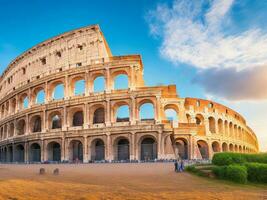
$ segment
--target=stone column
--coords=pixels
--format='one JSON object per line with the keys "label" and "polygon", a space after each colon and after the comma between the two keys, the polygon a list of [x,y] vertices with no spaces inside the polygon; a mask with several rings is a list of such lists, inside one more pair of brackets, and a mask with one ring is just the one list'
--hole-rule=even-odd
{"label": "stone column", "polygon": [[64,106],[63,111],[63,118],[62,123],[63,121],[62,126],[62,130],[65,131],[67,130],[68,125],[68,121],[67,117],[68,119],[67,108],[68,107]]}
{"label": "stone column", "polygon": [[135,90],[136,85],[135,78],[135,68],[134,70],[135,66],[133,65],[131,65],[130,68],[130,73],[129,82],[129,86],[130,90]]}
{"label": "stone column", "polygon": [[44,162],[46,157],[46,150],[44,141],[42,138],[41,143],[41,162]]}
{"label": "stone column", "polygon": [[109,79],[111,79],[110,75],[110,71],[109,66],[104,70],[106,70],[105,83],[105,91],[108,93],[112,92],[111,91],[111,89],[113,89],[111,85],[111,80]]}
{"label": "stone column", "polygon": [[29,118],[28,114],[26,114],[25,127],[26,125],[25,130],[25,135],[28,135],[30,131],[30,127],[28,126],[30,126],[29,122]]}
{"label": "stone column", "polygon": [[161,120],[161,112],[159,111],[161,111],[160,96],[156,96],[156,114],[155,118],[157,123],[159,123]]}
{"label": "stone column", "polygon": [[158,159],[161,159],[162,157],[162,144],[161,146],[162,142],[162,130],[159,130],[158,133],[158,139],[157,137],[158,141],[157,143],[158,155]]}
{"label": "stone column", "polygon": [[113,160],[112,146],[111,141],[110,133],[105,134],[107,135],[107,145],[106,143],[107,152],[106,161],[107,159],[110,163],[111,160]]}
{"label": "stone column", "polygon": [[87,136],[84,136],[84,141],[83,156],[83,161],[84,163],[88,163],[88,140]]}
{"label": "stone column", "polygon": [[88,96],[90,91],[90,90],[89,87],[90,89],[89,84],[89,72],[90,71],[86,70],[85,75],[85,96]]}
{"label": "stone column", "polygon": [[30,87],[28,90],[28,106],[29,108],[35,103],[33,97],[32,96],[32,92]]}
{"label": "stone column", "polygon": [[46,132],[47,128],[47,121],[46,112],[47,111],[43,110],[43,114],[42,127],[42,132]]}
{"label": "stone column", "polygon": [[29,156],[30,158],[29,154],[30,154],[29,146],[28,142],[25,142],[24,147],[24,157],[25,163],[28,163],[29,161]]}
{"label": "stone column", "polygon": [[44,88],[45,92],[45,104],[47,104],[50,100],[51,99],[48,89],[48,84],[46,80],[45,85],[45,90]]}
{"label": "stone column", "polygon": [[136,123],[136,100],[134,96],[132,96],[131,99],[131,108],[130,106],[131,110],[131,114],[130,121],[131,125],[137,124]]}
{"label": "stone column", "polygon": [[86,102],[84,105],[84,123],[83,127],[84,129],[88,129],[89,125],[89,118],[88,109],[88,105]]}
{"label": "stone column", "polygon": [[105,114],[106,112],[105,121],[106,126],[111,126],[111,122],[110,109],[111,111],[110,103],[110,99],[106,99],[106,110]]}
{"label": "stone column", "polygon": [[70,95],[69,97],[70,93],[69,95],[69,79],[68,75],[65,76],[65,80],[64,83],[65,81],[64,86],[64,93],[65,99],[69,99]]}
{"label": "stone column", "polygon": [[130,160],[135,160],[136,159],[135,152],[136,145],[135,144],[135,134],[133,131],[131,134],[131,149]]}
{"label": "stone column", "polygon": [[65,161],[66,160],[65,157],[65,137],[63,136],[61,140],[61,161]]}

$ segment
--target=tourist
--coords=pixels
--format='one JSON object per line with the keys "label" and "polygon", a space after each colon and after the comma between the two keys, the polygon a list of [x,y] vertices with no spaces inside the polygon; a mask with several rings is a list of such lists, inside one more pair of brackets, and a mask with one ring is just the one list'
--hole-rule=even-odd
{"label": "tourist", "polygon": [[175,168],[175,172],[178,172],[178,161],[176,159],[174,163]]}
{"label": "tourist", "polygon": [[181,158],[179,165],[179,172],[183,172],[184,170],[184,162]]}

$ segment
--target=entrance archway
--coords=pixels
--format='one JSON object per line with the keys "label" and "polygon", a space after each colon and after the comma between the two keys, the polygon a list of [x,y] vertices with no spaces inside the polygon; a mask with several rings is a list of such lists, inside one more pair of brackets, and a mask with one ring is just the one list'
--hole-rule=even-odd
{"label": "entrance archway", "polygon": [[208,159],[209,157],[209,153],[208,146],[207,142],[203,141],[204,140],[199,140],[197,143],[199,151],[201,155],[202,159]]}
{"label": "entrance archway", "polygon": [[24,146],[22,144],[18,144],[15,148],[15,159],[14,157],[15,162],[21,162],[21,163],[25,162],[25,158],[24,157],[25,153]]}
{"label": "entrance archway", "polygon": [[116,152],[117,158],[117,160],[121,161],[125,160],[129,160],[130,156],[129,151],[129,143],[128,139],[124,138],[120,139],[119,139],[116,145],[117,149],[116,147],[117,153]]}
{"label": "entrance archway", "polygon": [[186,139],[182,138],[178,138],[177,140],[176,138],[175,145],[176,146],[178,153],[179,157],[183,159],[188,159],[188,143]]}
{"label": "entrance archway", "polygon": [[55,142],[50,142],[47,146],[47,152],[48,158],[47,156],[48,161],[60,162],[61,160],[61,148],[59,143]]}
{"label": "entrance archway", "polygon": [[81,141],[77,140],[74,140],[70,142],[69,149],[69,159],[72,163],[73,161],[77,162],[82,162],[83,160],[83,143],[82,145]]}
{"label": "entrance archway", "polygon": [[33,162],[40,162],[41,160],[41,148],[39,144],[37,143],[33,143],[30,147],[30,161]]}
{"label": "entrance archway", "polygon": [[91,160],[94,161],[98,161],[105,160],[105,146],[103,140],[99,139],[97,139],[92,142],[91,151]]}
{"label": "entrance archway", "polygon": [[157,145],[156,141],[152,138],[144,138],[141,143],[141,160],[148,161],[155,160],[157,157]]}

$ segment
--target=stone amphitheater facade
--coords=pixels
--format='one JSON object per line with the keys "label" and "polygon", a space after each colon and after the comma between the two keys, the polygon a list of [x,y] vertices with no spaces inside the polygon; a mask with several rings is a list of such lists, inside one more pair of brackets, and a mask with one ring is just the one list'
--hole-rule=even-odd
{"label": "stone amphitheater facade", "polygon": [[[0,150],[1,162],[47,162],[51,161],[62,162],[80,162],[109,161],[152,160],[173,159],[178,155],[185,159],[210,159],[214,153],[225,151],[248,153],[259,152],[257,138],[253,131],[248,127],[244,118],[233,110],[215,102],[194,98],[182,98],[177,94],[175,85],[148,87],[144,85],[143,74],[143,65],[140,55],[113,56],[105,39],[98,25],[93,25],[68,32],[49,39],[35,46],[21,54],[11,62],[0,78],[0,112],[1,116],[0,125]],[[115,90],[114,85],[116,77],[122,74],[128,76],[128,89]],[[153,119],[141,119],[140,112],[143,104],[152,104],[154,111]],[[101,76],[105,79],[105,90],[101,92],[94,92],[94,80]],[[118,108],[126,105],[129,109],[129,118],[120,118],[115,116]],[[84,93],[80,95],[75,95],[75,82],[84,80],[85,86]],[[64,86],[64,97],[60,99],[55,99],[55,89],[59,84]],[[171,120],[165,115],[167,109],[175,110],[178,120]],[[41,90],[45,95],[44,102],[40,103],[36,100]]]}

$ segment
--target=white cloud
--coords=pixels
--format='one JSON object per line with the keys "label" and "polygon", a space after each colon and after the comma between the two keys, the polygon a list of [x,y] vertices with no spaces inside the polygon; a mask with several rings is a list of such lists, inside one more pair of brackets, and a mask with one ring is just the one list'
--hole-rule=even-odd
{"label": "white cloud", "polygon": [[236,68],[238,71],[249,68],[253,66],[263,65],[267,59],[267,34],[259,29],[251,29],[244,32],[233,35],[225,35],[223,29],[224,25],[230,20],[229,15],[234,0],[227,0],[221,1],[219,0],[211,1],[209,9],[204,9],[203,5],[205,1],[191,1],[182,0],[178,1],[174,1],[171,7],[164,5],[158,5],[156,9],[149,12],[148,18],[151,34],[162,37],[163,41],[160,50],[162,56],[175,63],[184,63],[189,64],[201,69],[214,68]]}

